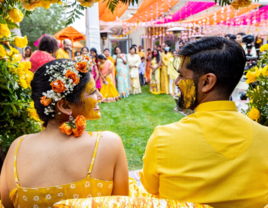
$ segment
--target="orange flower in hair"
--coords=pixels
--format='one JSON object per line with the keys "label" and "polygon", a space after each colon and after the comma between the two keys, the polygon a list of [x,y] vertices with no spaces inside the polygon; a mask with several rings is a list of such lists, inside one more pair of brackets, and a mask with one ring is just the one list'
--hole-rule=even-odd
{"label": "orange flower in hair", "polygon": [[78,84],[80,80],[77,76],[76,73],[73,72],[69,69],[68,69],[65,75],[65,77],[69,78],[73,80],[73,84],[74,83],[77,85]]}
{"label": "orange flower in hair", "polygon": [[75,120],[75,124],[77,129],[80,130],[84,131],[86,126],[86,118],[84,116],[80,115],[78,115]]}
{"label": "orange flower in hair", "polygon": [[51,103],[52,99],[51,98],[47,98],[47,96],[43,96],[40,101],[42,105],[43,104],[45,106],[47,106]]}
{"label": "orange flower in hair", "polygon": [[53,82],[50,83],[52,84],[50,84],[53,90],[54,91],[58,93],[60,93],[64,92],[66,88],[64,84],[61,80],[57,80]]}
{"label": "orange flower in hair", "polygon": [[87,62],[79,62],[75,64],[75,68],[79,71],[83,73],[87,73],[88,72],[87,67],[88,63],[87,65]]}
{"label": "orange flower in hair", "polygon": [[71,135],[72,133],[72,128],[69,124],[68,122],[66,122],[62,123],[62,124],[59,128],[61,132],[67,135]]}

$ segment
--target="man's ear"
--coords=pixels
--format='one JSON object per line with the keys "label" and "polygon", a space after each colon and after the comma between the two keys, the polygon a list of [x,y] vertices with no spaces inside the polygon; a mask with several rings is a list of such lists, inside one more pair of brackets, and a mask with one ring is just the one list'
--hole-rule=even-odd
{"label": "man's ear", "polygon": [[202,91],[204,93],[211,91],[215,86],[217,82],[217,78],[215,74],[211,73],[209,73],[204,75],[203,75],[201,79],[202,79],[203,82]]}

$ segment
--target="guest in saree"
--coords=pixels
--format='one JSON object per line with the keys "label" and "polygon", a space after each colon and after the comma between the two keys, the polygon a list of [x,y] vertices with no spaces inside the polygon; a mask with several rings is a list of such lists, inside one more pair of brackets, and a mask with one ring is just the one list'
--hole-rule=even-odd
{"label": "guest in saree", "polygon": [[146,60],[147,64],[145,76],[146,80],[146,83],[150,83],[151,76],[151,72],[150,63],[152,59],[152,52],[150,48],[147,49]]}
{"label": "guest in saree", "polygon": [[126,55],[121,53],[121,49],[118,47],[115,48],[115,53],[113,56],[114,61],[115,65],[116,73],[117,89],[122,99],[129,96],[129,75],[127,63]]}
{"label": "guest in saree", "polygon": [[175,84],[175,80],[177,79],[179,75],[178,71],[180,66],[181,61],[177,54],[177,53],[174,49],[172,52],[172,56],[169,60],[168,67],[169,85],[169,91],[170,95],[174,96],[178,94],[178,88]]}
{"label": "guest in saree", "polygon": [[167,71],[168,64],[169,60],[172,56],[170,47],[167,45],[165,45],[164,50],[164,52],[162,52],[162,57],[161,55],[162,61],[162,63],[160,75],[161,89],[161,93],[168,94],[169,94],[169,79]]}
{"label": "guest in saree", "polygon": [[116,73],[114,62],[114,60],[112,56],[110,55],[110,51],[107,47],[105,50],[104,48],[104,54],[108,61],[109,59],[113,64],[114,68],[113,66],[112,76],[113,74],[113,80],[112,80],[114,84],[115,88],[116,87],[116,83],[115,79]]}
{"label": "guest in saree", "polygon": [[101,85],[99,77],[99,70],[98,55],[97,50],[95,48],[91,48],[90,50],[90,54],[92,57],[94,64],[92,72],[94,80],[95,80],[96,84],[96,88],[99,90],[101,89]]}
{"label": "guest in saree", "polygon": [[136,52],[136,48],[132,46],[130,49],[130,53],[127,56],[128,63],[129,67],[130,81],[130,94],[140,94],[141,92],[141,88],[139,78],[139,67],[141,63],[141,60],[139,56]]}
{"label": "guest in saree", "polygon": [[100,78],[101,86],[102,86],[100,91],[103,97],[102,102],[115,102],[120,99],[120,95],[114,85],[112,79],[113,81],[113,75],[112,73],[114,64],[109,60],[108,61],[104,55],[98,55],[99,64],[100,72]]}
{"label": "guest in saree", "polygon": [[152,54],[152,58],[149,66],[150,66],[151,71],[150,78],[151,76],[150,87],[150,91],[152,94],[156,94],[156,95],[161,93],[160,90],[160,67],[162,63],[162,62],[159,51],[156,49],[154,49]]}
{"label": "guest in saree", "polygon": [[56,39],[53,36],[49,35],[45,35],[47,36],[43,36],[40,41],[38,46],[38,50],[33,53],[30,59],[31,65],[31,71],[34,72],[40,67],[44,64],[55,59],[52,55],[58,50],[58,43]]}
{"label": "guest in saree", "polygon": [[25,47],[24,52],[24,56],[23,57],[24,61],[30,61],[30,60],[32,53],[32,48],[30,46],[26,46],[28,47]]}
{"label": "guest in saree", "polygon": [[89,51],[90,53],[88,46],[87,48],[86,46],[82,48],[81,51],[82,55],[89,55]]}
{"label": "guest in saree", "polygon": [[[103,196],[120,195],[127,196],[129,188],[128,183],[128,169],[126,156],[121,139],[117,134],[108,131],[98,132],[93,131],[89,132],[85,132],[86,120],[97,120],[101,118],[100,109],[97,101],[102,100],[102,96],[95,86],[95,82],[90,73],[85,71],[81,72],[76,69],[73,61],[66,59],[59,59],[47,63],[39,68],[35,74],[31,83],[34,105],[40,118],[43,122],[45,129],[39,133],[26,135],[17,138],[12,144],[5,159],[1,174],[1,185],[0,190],[2,203],[5,208],[22,207],[52,207],[57,202],[68,199],[86,198]],[[69,84],[71,80],[75,79],[76,85],[54,85],[58,78],[65,79]],[[74,76],[73,72],[80,75],[80,79]],[[71,73],[67,71],[71,68]],[[72,127],[68,124],[72,122]],[[54,77],[55,73],[59,76]],[[65,71],[65,75],[61,72]]]}

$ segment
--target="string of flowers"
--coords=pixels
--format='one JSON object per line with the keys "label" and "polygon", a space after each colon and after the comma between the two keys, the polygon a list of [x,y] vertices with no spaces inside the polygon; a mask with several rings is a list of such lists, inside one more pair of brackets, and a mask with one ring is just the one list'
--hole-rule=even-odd
{"label": "string of flowers", "polygon": [[250,101],[248,104],[249,108],[246,112],[249,117],[259,123],[263,125],[268,126],[268,43],[260,47],[260,52],[262,52],[260,59],[255,67],[251,68],[247,73],[246,77],[247,79],[246,83],[250,85],[247,91],[247,97],[248,97]]}

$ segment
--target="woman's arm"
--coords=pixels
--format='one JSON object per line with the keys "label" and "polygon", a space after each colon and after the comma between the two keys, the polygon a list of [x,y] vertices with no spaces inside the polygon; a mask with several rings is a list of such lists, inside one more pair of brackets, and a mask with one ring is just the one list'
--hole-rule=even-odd
{"label": "woman's arm", "polygon": [[136,54],[136,60],[134,66],[138,68],[139,68],[140,64],[141,64],[141,60],[138,54]]}
{"label": "woman's arm", "polygon": [[118,134],[116,139],[114,139],[113,143],[117,143],[117,148],[118,146],[116,153],[117,151],[117,159],[115,165],[113,183],[114,183],[112,195],[115,195],[128,196],[129,188],[129,180],[128,169],[127,160],[123,144],[120,137],[119,138]]}
{"label": "woman's arm", "polygon": [[121,59],[122,59],[124,64],[126,65],[127,64],[127,60],[122,57],[123,55],[121,53]]}
{"label": "woman's arm", "polygon": [[96,64],[94,68],[96,74],[95,81],[96,82],[99,78],[99,73],[100,75],[98,68]]}

